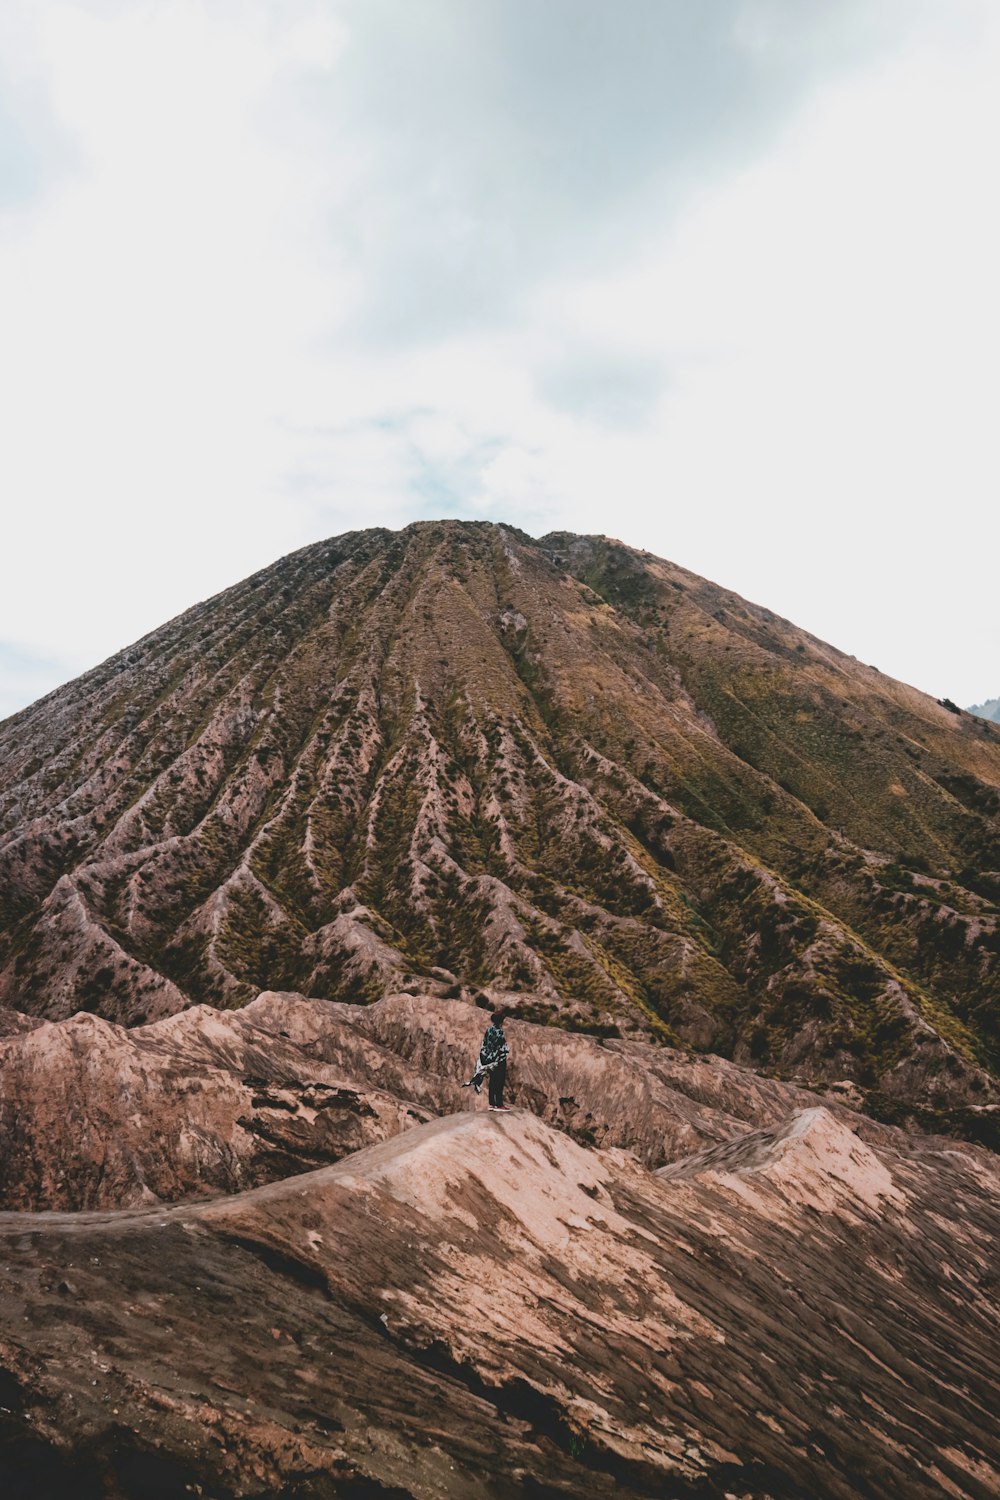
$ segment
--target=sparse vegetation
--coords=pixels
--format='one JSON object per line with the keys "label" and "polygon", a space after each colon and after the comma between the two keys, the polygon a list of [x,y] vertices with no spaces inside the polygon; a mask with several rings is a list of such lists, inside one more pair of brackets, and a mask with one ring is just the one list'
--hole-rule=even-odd
{"label": "sparse vegetation", "polygon": [[913,1015],[931,1026],[962,1067],[949,1086],[956,1097],[1000,1057],[1000,744],[968,734],[933,705],[901,707],[885,679],[812,649],[776,616],[616,542],[558,534],[539,545],[487,525],[447,523],[401,533],[362,532],[299,553],[187,615],[3,728],[0,791],[0,997],[54,1013],[77,1006],[126,1020],[193,1000],[239,1006],[262,987],[301,988],[317,996],[364,1001],[446,969],[458,994],[489,983],[522,994],[520,1013],[598,1035],[641,1033],[666,1043],[750,1051],[759,1064],[781,1072],[805,1033],[818,1070],[844,1069],[871,1090],[916,1048]]}

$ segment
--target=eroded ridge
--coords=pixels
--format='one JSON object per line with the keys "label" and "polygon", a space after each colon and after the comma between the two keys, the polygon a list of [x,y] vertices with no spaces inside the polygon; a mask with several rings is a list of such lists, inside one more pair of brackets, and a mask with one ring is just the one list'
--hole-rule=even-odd
{"label": "eroded ridge", "polygon": [[992,1269],[1000,1212],[996,1159],[973,1148],[916,1143],[887,1128],[874,1148],[821,1108],[657,1176],[624,1152],[587,1150],[526,1112],[445,1116],[310,1173],[209,1203],[86,1215],[0,1216],[0,1295],[23,1310],[4,1330],[0,1472],[57,1500],[92,1490],[138,1500],[151,1477],[219,1496],[392,1494],[398,1497],[568,1495],[827,1497],[885,1500],[984,1500],[1000,1487],[1000,1456],[995,1421],[1000,1344]]}

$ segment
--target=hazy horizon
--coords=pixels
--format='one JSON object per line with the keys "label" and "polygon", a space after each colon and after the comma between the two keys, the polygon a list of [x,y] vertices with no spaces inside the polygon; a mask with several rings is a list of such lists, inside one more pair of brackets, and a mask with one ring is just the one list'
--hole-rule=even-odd
{"label": "hazy horizon", "polygon": [[992,588],[997,549],[1000,218],[993,193],[1000,136],[1000,12],[983,0],[720,0],[710,8],[676,0],[428,0],[421,8],[386,0],[10,0],[0,15],[0,372],[5,426],[0,465],[6,520],[0,611],[0,717],[8,715],[192,606],[300,546],[346,530],[447,516],[506,521],[536,536],[553,529],[613,534],[738,592],[890,675],[967,707],[1000,694]]}

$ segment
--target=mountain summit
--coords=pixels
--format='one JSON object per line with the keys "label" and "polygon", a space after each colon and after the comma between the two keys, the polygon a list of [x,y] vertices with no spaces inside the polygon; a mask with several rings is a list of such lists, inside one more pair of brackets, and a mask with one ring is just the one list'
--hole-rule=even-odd
{"label": "mountain summit", "polygon": [[607,1038],[645,1038],[718,1054],[800,1082],[839,1083],[883,1118],[948,1128],[986,1141],[997,1113],[1000,1054],[1000,728],[935,701],[828,646],[774,614],[672,564],[605,538],[555,533],[537,540],[504,525],[449,521],[350,533],[303,549],[186,613],[0,726],[0,1005],[54,1021],[82,1010],[133,1027],[204,1002],[232,1010],[270,989],[328,1000],[373,1001],[393,991],[469,1000],[482,988],[522,1018]]}

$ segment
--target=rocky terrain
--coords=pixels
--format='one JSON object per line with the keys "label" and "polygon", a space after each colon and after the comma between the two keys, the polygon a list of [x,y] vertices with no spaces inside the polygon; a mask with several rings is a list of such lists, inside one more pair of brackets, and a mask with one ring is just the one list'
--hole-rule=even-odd
{"label": "rocky terrain", "polygon": [[[235,1192],[334,1161],[431,1118],[467,1108],[475,1101],[463,1087],[484,1032],[484,1012],[461,1002],[398,994],[364,1008],[271,993],[232,1013],[201,1006],[131,1031],[82,1013],[62,1023],[29,1023],[0,1045],[0,1209],[71,1210],[123,1207]],[[506,1025],[516,1058],[510,1078],[519,1102],[584,1145],[628,1148],[650,1169],[814,1105],[820,1096],[761,1076],[718,1058],[702,1058],[641,1040],[602,1040],[514,1020]],[[821,1096],[830,1107],[848,1114],[842,1088]]]}
{"label": "rocky terrain", "polygon": [[[914,692],[700,578],[600,537],[529,538],[502,526],[445,523],[349,535],[298,553],[189,613],[0,726],[0,1489],[6,1500],[546,1500],[622,1496],[712,1500],[983,1500],[1000,1495],[1000,1301],[995,1260],[1000,1224],[1000,942],[1000,727]],[[491,1008],[508,1009],[513,1113],[491,1114],[466,1083]]]}
{"label": "rocky terrain", "polygon": [[[355,533],[307,548],[192,610],[0,726],[0,1004],[19,1015],[60,1022],[83,1011],[76,1038],[127,1049],[130,1067],[146,1067],[156,1026],[200,1003],[235,1011],[265,990],[360,1004],[399,992],[469,1000],[483,987],[521,1017],[565,1032],[714,1053],[788,1081],[853,1087],[874,1116],[997,1144],[999,1035],[1000,728],[886,678],[771,614],[671,564],[604,539],[558,534],[536,541],[501,525],[451,522]],[[268,1152],[262,1145],[239,1162],[254,1181]],[[99,1023],[142,1029],[131,1043]],[[230,1107],[256,1119],[261,1109],[233,1096]],[[337,1129],[365,1131],[342,1109]],[[16,1054],[31,1068],[30,1036]]]}

